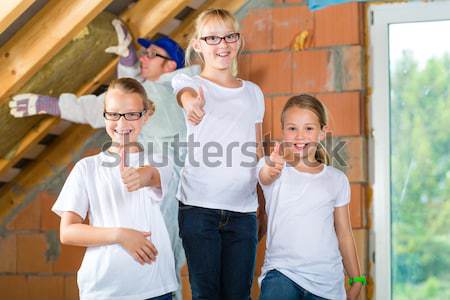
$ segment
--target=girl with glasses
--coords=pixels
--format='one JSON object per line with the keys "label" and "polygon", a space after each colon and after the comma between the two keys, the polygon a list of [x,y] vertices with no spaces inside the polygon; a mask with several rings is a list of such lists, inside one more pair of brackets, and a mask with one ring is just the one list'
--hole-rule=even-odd
{"label": "girl with glasses", "polygon": [[[254,83],[237,78],[237,57],[242,47],[237,20],[228,11],[221,9],[211,9],[200,14],[195,23],[195,29],[186,53],[187,63],[191,64],[191,55],[197,57],[203,66],[199,76],[190,77],[183,75],[175,76],[172,82],[178,100],[185,112],[187,123],[187,137],[200,147],[194,148],[188,146],[188,154],[181,175],[178,197],[180,201],[179,216],[180,234],[186,254],[193,299],[212,299],[246,300],[250,299],[257,241],[257,229],[256,212],[258,205],[256,190],[256,148],[260,140],[261,128],[264,112],[264,99],[260,88]],[[214,155],[214,159],[208,159],[209,149]]]}
{"label": "girl with glasses", "polygon": [[[142,128],[154,111],[153,103],[148,99],[145,90],[139,82],[130,78],[122,78],[111,82],[105,96],[104,113],[106,130],[112,141],[111,145],[106,151],[80,160],[74,167],[66,181],[60,194],[52,209],[56,213],[61,216],[60,239],[63,244],[87,247],[78,275],[77,280],[81,299],[139,299],[168,300],[172,299],[172,293],[178,288],[173,254],[168,232],[160,208],[160,203],[168,191],[173,172],[171,166],[157,163],[162,161],[159,156],[148,154],[138,147],[137,140]],[[89,223],[84,222],[89,216]]]}

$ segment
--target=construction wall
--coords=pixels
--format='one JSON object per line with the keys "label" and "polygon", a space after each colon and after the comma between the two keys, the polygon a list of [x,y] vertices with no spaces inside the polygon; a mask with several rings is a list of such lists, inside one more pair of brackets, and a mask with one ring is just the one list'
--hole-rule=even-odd
{"label": "construction wall", "polygon": [[[364,31],[364,4],[355,3],[332,6],[312,13],[303,1],[285,1],[249,1],[238,14],[241,19],[242,31],[245,41],[245,48],[240,60],[240,77],[254,82],[260,85],[265,95],[266,110],[263,133],[279,139],[281,133],[280,114],[283,105],[290,96],[300,93],[311,93],[324,101],[329,111],[333,136],[331,146],[345,142],[339,153],[347,165],[335,165],[345,171],[351,182],[352,195],[350,208],[353,227],[363,273],[368,273],[367,244],[368,233],[367,222],[366,117],[365,99],[366,95]],[[28,191],[24,201],[7,215],[0,227],[0,299],[77,299],[76,274],[84,252],[81,248],[60,245],[58,238],[59,219],[50,210],[71,167],[81,157],[98,152],[101,144],[106,138],[103,131],[97,131],[82,147],[74,149],[65,154],[67,163],[63,165],[53,165],[51,159],[40,163],[52,172],[42,172],[41,184]],[[259,272],[263,258],[264,240],[259,246],[255,279]],[[302,47],[299,36],[303,31],[307,32],[303,50],[294,51],[294,41],[299,37],[297,46]],[[187,271],[183,270],[183,282],[186,299],[190,298]],[[87,130],[78,138],[83,138],[93,133]],[[255,298],[259,291],[255,283],[253,293]],[[75,137],[68,132],[66,142]],[[53,157],[61,156],[61,153],[54,153]],[[17,186],[17,192],[21,191],[22,186]]]}
{"label": "construction wall", "polygon": [[[326,146],[338,152],[338,157],[334,157],[334,165],[345,171],[350,181],[352,194],[350,208],[352,225],[363,273],[368,273],[367,174],[366,105],[365,57],[366,51],[364,44],[364,4],[352,3],[333,6],[314,12],[308,9],[304,1],[286,0],[269,2],[266,7],[252,8],[241,22],[243,35],[245,39],[245,50],[240,61],[241,77],[257,83],[264,91],[266,110],[264,121],[264,136],[271,134],[272,138],[279,139],[281,135],[280,115],[283,107],[289,97],[301,93],[311,93],[324,102],[328,110],[333,137],[326,142]],[[256,273],[258,275],[263,259],[264,243],[259,246]],[[305,50],[294,50],[302,46],[299,42],[303,31],[308,33],[303,45]],[[344,159],[346,166],[339,165],[339,157]],[[254,296],[258,292],[254,285]],[[366,299],[364,294],[360,299]]]}

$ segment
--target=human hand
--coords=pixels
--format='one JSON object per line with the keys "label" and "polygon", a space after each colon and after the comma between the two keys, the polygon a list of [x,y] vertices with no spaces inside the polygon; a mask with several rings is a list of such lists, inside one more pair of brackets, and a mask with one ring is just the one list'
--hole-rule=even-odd
{"label": "human hand", "polygon": [[118,241],[121,246],[138,262],[142,265],[146,263],[150,264],[155,261],[158,254],[157,250],[153,243],[148,239],[152,234],[149,232],[144,232],[126,228],[119,228],[118,233]]}
{"label": "human hand", "polygon": [[183,108],[185,109],[188,121],[194,125],[198,125],[202,120],[205,114],[204,108],[205,104],[204,95],[202,87],[200,87],[196,95],[191,93],[187,92],[182,97]]}
{"label": "human hand", "polygon": [[356,300],[358,297],[360,293],[362,286],[363,285],[359,282],[355,282],[347,292],[347,300]]}
{"label": "human hand", "polygon": [[17,118],[29,116],[33,116],[39,114],[48,114],[54,116],[60,116],[60,111],[58,101],[56,97],[41,95],[30,93],[23,94],[19,94],[15,95],[9,103],[10,111],[11,115]]}
{"label": "human hand", "polygon": [[280,143],[277,142],[269,158],[269,161],[266,160],[266,166],[268,171],[268,175],[272,178],[275,178],[279,177],[284,167],[286,161],[282,155],[280,147]]}
{"label": "human hand", "polygon": [[[132,192],[146,186],[149,186],[152,178],[152,174],[151,170],[149,166],[145,166],[137,168],[132,167],[128,167],[126,163],[126,159],[125,142],[123,142],[122,147],[120,151],[120,172],[123,184],[127,187],[128,192]],[[127,139],[124,137],[124,141]]]}
{"label": "human hand", "polygon": [[130,51],[129,47],[132,41],[132,37],[127,28],[123,23],[122,21],[118,19],[113,19],[112,24],[116,32],[117,38],[117,45],[106,48],[105,51],[107,53],[115,54],[122,57],[127,57],[130,55]]}

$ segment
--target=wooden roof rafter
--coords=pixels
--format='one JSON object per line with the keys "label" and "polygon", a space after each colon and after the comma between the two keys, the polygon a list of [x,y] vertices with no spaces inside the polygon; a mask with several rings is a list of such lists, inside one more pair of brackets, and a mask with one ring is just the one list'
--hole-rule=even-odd
{"label": "wooden roof rafter", "polygon": [[[173,0],[169,1],[165,0],[141,0],[122,14],[120,17],[131,29],[135,36],[148,36],[156,33],[167,21],[171,19],[183,9],[191,1],[187,0]],[[28,150],[35,145],[59,122],[59,118],[50,117],[43,120],[21,140],[19,144],[7,154],[4,158],[0,159],[0,174],[6,171],[19,161]],[[78,96],[94,92],[98,87],[114,74],[118,61],[117,57],[101,72],[92,80],[77,91]]]}
{"label": "wooden roof rafter", "polygon": [[33,4],[34,0],[10,0],[6,1],[2,1],[0,8],[0,34],[5,31],[8,26],[12,24],[21,14]]}
{"label": "wooden roof rafter", "polygon": [[[51,174],[48,165],[57,166],[67,164],[68,152],[73,153],[76,149],[80,149],[86,139],[95,131],[84,125],[72,125],[49,151],[41,154],[37,162],[29,166],[22,172],[22,176],[16,180],[7,184],[2,190],[0,197],[0,222],[1,224],[8,210],[17,206],[24,201],[27,194],[34,186],[42,182],[42,178]],[[195,19],[201,11],[211,8],[216,8],[218,7],[226,9],[233,13],[237,12],[240,7],[245,3],[245,0],[206,0],[197,10],[187,17],[171,35],[172,37],[184,47],[187,45],[188,34],[192,31]],[[92,92],[96,89],[109,78],[110,78],[115,70],[117,61],[116,61],[99,73],[94,79],[79,90],[77,94],[81,95]],[[133,17],[133,9],[139,10],[144,1],[140,1],[121,16],[131,29],[133,33],[141,29],[135,29],[144,27],[143,23],[138,23],[130,24],[134,21],[126,19],[127,14]],[[50,118],[44,124],[45,120],[38,126],[43,133],[50,131],[51,127],[58,123],[59,118]],[[168,19],[160,18],[161,22],[152,29],[148,29],[148,34],[143,33],[136,36],[149,36],[159,28]],[[177,8],[178,12],[184,8],[181,3]],[[176,10],[167,13],[168,14],[175,15]],[[2,165],[0,159],[0,174]],[[24,147],[24,152],[29,148]],[[160,2],[167,0],[160,0]]]}
{"label": "wooden roof rafter", "polygon": [[113,0],[87,0],[55,1],[51,1],[18,31],[0,50],[0,64],[3,70],[0,74],[0,81],[2,84],[0,87],[0,103],[7,101],[11,95],[18,91],[23,84],[28,80],[46,63],[87,25],[96,16]]}

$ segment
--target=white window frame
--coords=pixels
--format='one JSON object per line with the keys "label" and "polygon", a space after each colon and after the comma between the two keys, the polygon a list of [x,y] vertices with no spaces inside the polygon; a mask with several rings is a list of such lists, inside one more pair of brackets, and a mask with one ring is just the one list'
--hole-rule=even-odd
{"label": "white window frame", "polygon": [[[371,231],[371,243],[370,248],[374,255],[371,255],[372,261],[374,267],[371,273],[375,281],[375,299],[382,300],[390,300],[392,295],[391,282],[391,226],[390,193],[390,135],[389,102],[390,96],[389,67],[389,37],[388,24],[429,21],[450,20],[450,1],[436,1],[434,2],[418,2],[383,4],[371,4],[368,9],[369,43],[369,84],[373,92],[370,98],[369,111],[369,119],[372,129],[372,133],[369,139],[369,162],[370,168],[369,181],[373,188],[373,205],[372,210],[374,225]],[[420,43],[420,37],[418,37],[418,43]]]}

